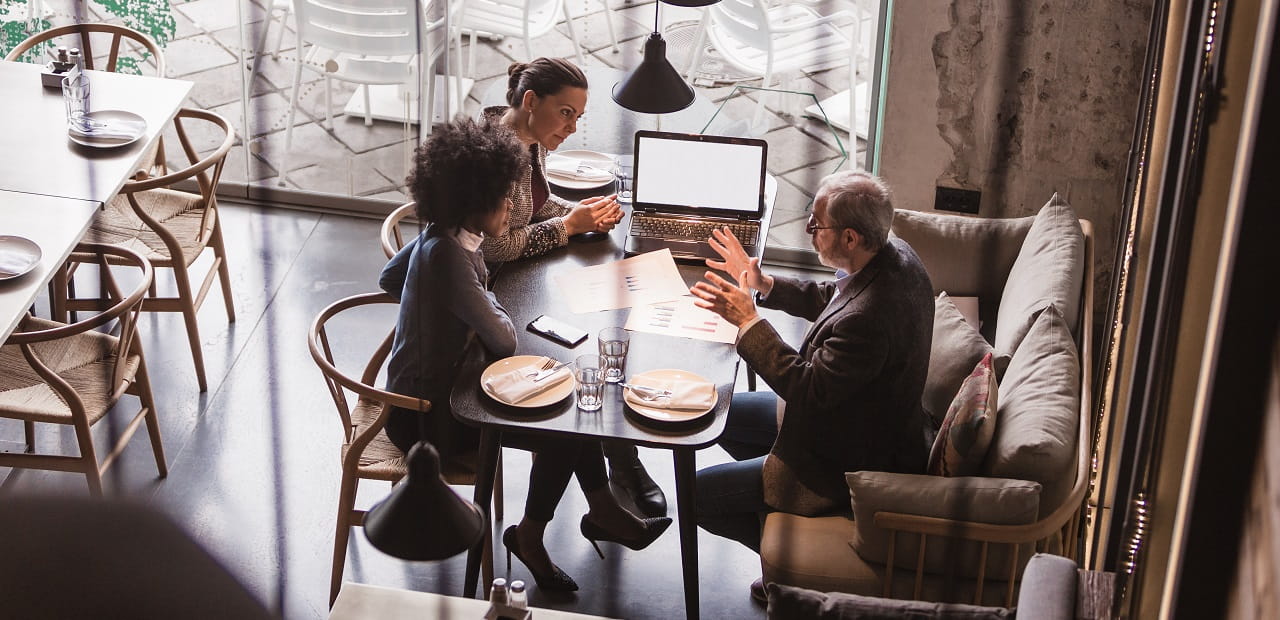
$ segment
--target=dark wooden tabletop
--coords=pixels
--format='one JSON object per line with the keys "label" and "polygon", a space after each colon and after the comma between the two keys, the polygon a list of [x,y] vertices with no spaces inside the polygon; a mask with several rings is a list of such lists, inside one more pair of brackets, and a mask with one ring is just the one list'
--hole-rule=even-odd
{"label": "dark wooden tabletop", "polygon": [[[621,388],[613,384],[606,385],[604,408],[594,412],[578,411],[573,397],[539,411],[502,405],[482,392],[479,375],[493,359],[477,343],[468,352],[451,397],[452,414],[467,424],[493,426],[506,431],[566,433],[581,436],[625,439],[647,446],[700,448],[713,444],[724,429],[725,416],[732,396],[739,359],[733,345],[641,332],[632,332],[626,367],[627,376],[654,369],[677,369],[693,372],[717,384],[716,408],[695,424],[676,427],[656,425],[624,409]],[[622,247],[628,223],[627,218],[610,234],[588,239],[572,238],[569,245],[541,257],[504,264],[494,269],[492,290],[510,314],[519,331],[517,355],[545,355],[568,363],[580,355],[597,353],[597,333],[605,327],[624,325],[630,309],[578,314],[571,312],[554,279],[555,275],[624,258]],[[525,330],[527,324],[543,313],[589,332],[589,339],[571,349]],[[696,264],[678,264],[681,275],[689,286],[703,277],[707,267]]]}

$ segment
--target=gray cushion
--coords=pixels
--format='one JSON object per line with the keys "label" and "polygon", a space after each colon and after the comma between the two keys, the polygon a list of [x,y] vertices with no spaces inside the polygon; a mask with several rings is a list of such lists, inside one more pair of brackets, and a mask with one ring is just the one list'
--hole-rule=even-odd
{"label": "gray cushion", "polygon": [[895,234],[908,242],[921,258],[935,292],[947,291],[951,296],[971,296],[979,298],[984,334],[987,326],[994,327],[997,308],[1005,282],[1022,247],[1025,236],[1033,223],[1034,217],[1002,219],[979,218],[935,213],[900,210],[895,213],[892,229]]}
{"label": "gray cushion", "polygon": [[[854,536],[851,544],[860,556],[869,562],[884,564],[888,561],[889,531],[875,525],[875,514],[880,511],[1002,525],[1020,525],[1034,522],[1037,518],[1041,485],[1035,482],[987,477],[948,477],[864,471],[846,473],[854,516]],[[925,570],[936,573],[953,570],[966,577],[976,577],[981,550],[979,544],[951,539],[930,540],[926,547]],[[916,535],[898,535],[895,544],[896,564],[914,567],[920,541]],[[992,545],[988,552],[987,575],[999,575],[999,567],[1008,567],[1008,545]],[[1024,563],[1030,554],[1024,553],[1019,555]]]}
{"label": "gray cushion", "polygon": [[[922,397],[922,406],[933,420],[935,425],[940,425],[961,385],[977,364],[986,354],[995,351],[981,335],[962,315],[945,291],[936,298],[934,322],[928,373]],[[997,380],[1003,375],[1010,358],[1005,354],[997,354],[993,359]]]}
{"label": "gray cushion", "polygon": [[1047,305],[1055,305],[1062,313],[1070,330],[1075,330],[1079,311],[1079,301],[1084,269],[1084,237],[1077,215],[1065,200],[1056,193],[1036,216],[1007,278],[1000,301],[993,345],[997,351],[1014,354],[1035,318],[1035,313]]}
{"label": "gray cushion", "polygon": [[1073,620],[1075,616],[1075,608],[1079,578],[1076,562],[1064,557],[1041,553],[1033,556],[1023,574],[1018,599],[1018,614],[1024,618],[1035,618],[1039,620]]}
{"label": "gray cushion", "polygon": [[999,387],[997,426],[983,469],[986,475],[1039,482],[1044,487],[1040,502],[1040,515],[1046,515],[1057,508],[1069,493],[1074,482],[1079,415],[1080,368],[1075,343],[1057,307],[1049,306],[1036,315],[1037,319],[1013,357],[1005,376]]}
{"label": "gray cushion", "polygon": [[959,620],[996,620],[1014,617],[1010,611],[1003,608],[894,599],[889,599],[836,592],[825,593],[770,582],[767,586],[768,600],[768,618],[784,620],[814,619],[825,620],[845,620],[914,619],[941,618]]}

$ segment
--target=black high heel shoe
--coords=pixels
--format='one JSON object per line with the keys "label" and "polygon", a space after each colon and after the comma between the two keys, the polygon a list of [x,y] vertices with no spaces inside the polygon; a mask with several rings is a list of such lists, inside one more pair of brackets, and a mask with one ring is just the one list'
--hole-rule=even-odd
{"label": "black high heel shoe", "polygon": [[604,555],[596,542],[601,541],[614,542],[625,546],[633,550],[642,550],[654,542],[668,528],[672,521],[670,517],[660,517],[646,518],[641,520],[644,525],[644,531],[637,537],[630,539],[623,539],[590,521],[585,514],[580,521],[580,529],[583,536],[589,540],[602,559]]}
{"label": "black high heel shoe", "polygon": [[549,575],[541,575],[534,571],[521,553],[517,537],[517,526],[513,525],[507,528],[502,536],[502,540],[507,552],[507,571],[509,575],[511,568],[511,557],[513,553],[518,558],[529,568],[539,589],[545,591],[557,591],[566,592],[577,591],[579,588],[575,581],[558,567],[553,564],[553,573]]}

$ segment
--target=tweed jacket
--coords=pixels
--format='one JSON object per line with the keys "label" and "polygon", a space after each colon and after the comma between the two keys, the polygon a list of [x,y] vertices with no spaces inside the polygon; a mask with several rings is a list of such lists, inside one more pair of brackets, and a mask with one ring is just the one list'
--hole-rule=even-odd
{"label": "tweed jacket", "polygon": [[917,255],[904,240],[894,238],[840,291],[834,282],[809,282],[775,276],[775,284],[759,305],[776,308],[813,322],[798,351],[787,345],[767,321],[759,321],[740,336],[737,348],[742,357],[785,403],[779,433],[763,467],[765,499],[770,506],[791,513],[810,515],[850,509],[844,472],[863,470],[922,473],[926,466],[925,415],[920,402],[929,362],[934,307],[931,282]]}
{"label": "tweed jacket", "polygon": [[[521,173],[509,196],[513,200],[507,234],[499,237],[487,237],[481,247],[485,260],[491,262],[502,262],[539,255],[568,244],[568,236],[563,219],[572,209],[573,204],[551,193],[546,179],[545,164],[547,149],[536,142],[530,151],[530,164]],[[548,198],[537,213],[533,212],[533,198],[534,166],[540,171],[541,182],[547,192]],[[483,119],[496,123],[508,108],[504,106],[495,106],[484,109]]]}

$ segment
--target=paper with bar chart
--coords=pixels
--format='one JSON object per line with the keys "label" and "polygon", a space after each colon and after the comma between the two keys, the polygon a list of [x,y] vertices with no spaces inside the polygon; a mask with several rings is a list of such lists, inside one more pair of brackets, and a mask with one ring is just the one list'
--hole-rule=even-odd
{"label": "paper with bar chart", "polygon": [[697,307],[692,296],[683,296],[678,299],[633,307],[628,318],[625,328],[629,330],[669,335],[731,344],[736,341],[738,328],[711,311]]}
{"label": "paper with bar chart", "polygon": [[580,313],[619,309],[679,298],[688,293],[688,288],[682,279],[669,249],[664,249],[613,262],[585,267],[558,274],[553,277],[573,313]]}

